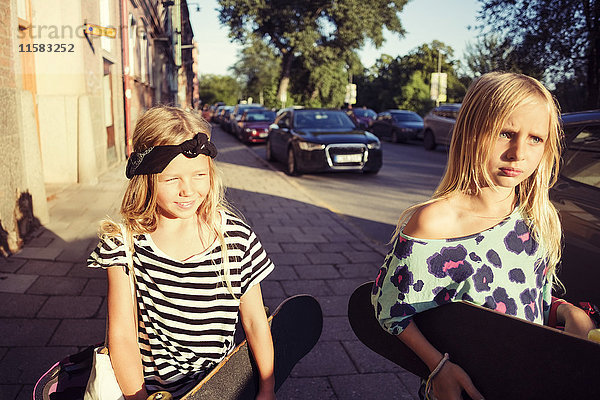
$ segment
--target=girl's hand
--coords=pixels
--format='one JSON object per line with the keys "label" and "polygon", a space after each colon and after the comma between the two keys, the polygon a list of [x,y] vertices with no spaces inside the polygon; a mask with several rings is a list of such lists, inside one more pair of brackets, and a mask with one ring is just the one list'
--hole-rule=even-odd
{"label": "girl's hand", "polygon": [[587,314],[581,309],[569,303],[563,303],[557,307],[557,320],[564,323],[564,331],[573,334],[582,338],[587,339],[589,331],[596,328],[593,322]]}
{"label": "girl's hand", "polygon": [[463,390],[474,400],[483,400],[484,398],[478,390],[476,389],[467,373],[459,366],[449,361],[447,361],[438,373],[433,379],[433,394],[437,400],[457,400],[462,399],[461,394]]}

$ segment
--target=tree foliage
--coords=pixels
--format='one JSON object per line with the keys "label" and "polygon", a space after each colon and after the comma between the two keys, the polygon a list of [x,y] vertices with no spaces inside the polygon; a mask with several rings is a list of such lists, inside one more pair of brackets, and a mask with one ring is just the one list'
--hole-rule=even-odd
{"label": "tree foliage", "polygon": [[222,101],[228,104],[236,104],[242,93],[242,88],[239,82],[234,78],[230,76],[224,76],[209,74],[202,75],[199,81],[199,96],[203,104],[212,104],[218,101]]}
{"label": "tree foliage", "polygon": [[[335,82],[322,79],[326,76],[340,79],[344,76],[345,64],[356,69],[354,50],[361,48],[368,39],[377,46],[382,45],[384,28],[400,35],[404,33],[398,14],[408,0],[400,0],[393,2],[374,0],[367,2],[363,0],[305,0],[301,1],[277,0],[219,0],[220,10],[220,21],[230,27],[230,37],[242,43],[247,43],[255,37],[262,38],[281,58],[280,78],[278,88],[278,96],[286,94],[292,77],[296,80],[296,75],[292,75],[292,69],[300,74],[309,85],[305,87],[292,81],[292,87],[296,90],[306,87],[310,93],[295,93],[300,97],[316,103],[338,102],[338,95],[331,92],[342,85],[342,80]],[[306,65],[318,65],[318,68],[307,69]]]}
{"label": "tree foliage", "polygon": [[581,82],[580,74],[584,74],[586,107],[596,108],[600,106],[600,0],[480,0],[483,6],[479,14],[480,19],[484,22],[481,29],[492,29],[509,42],[515,57],[520,61],[523,72],[530,74],[540,70],[545,71],[544,80],[559,85],[574,79]]}
{"label": "tree foliage", "polygon": [[371,108],[377,111],[398,108],[411,110],[423,115],[433,107],[434,103],[430,98],[431,74],[438,71],[438,57],[441,57],[441,71],[447,73],[448,86],[447,90],[448,102],[460,102],[466,91],[465,85],[459,78],[456,71],[459,63],[453,59],[453,49],[438,40],[428,44],[424,44],[404,56],[393,58],[388,55],[382,55],[371,69],[357,79],[358,89],[357,103]]}

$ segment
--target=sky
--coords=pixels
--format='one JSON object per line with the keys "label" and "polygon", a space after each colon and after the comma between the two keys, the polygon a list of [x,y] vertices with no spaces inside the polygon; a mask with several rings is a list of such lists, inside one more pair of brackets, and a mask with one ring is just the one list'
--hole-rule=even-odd
{"label": "sky", "polygon": [[[381,48],[375,49],[370,43],[358,52],[364,67],[371,67],[381,54],[387,54],[393,57],[402,56],[425,43],[429,43],[434,40],[439,40],[452,47],[455,51],[454,59],[462,59],[467,43],[475,42],[476,30],[468,28],[477,24],[476,16],[480,7],[477,0],[410,0],[400,14],[400,19],[404,28],[407,32],[405,36],[401,38],[388,32],[384,35],[386,40]],[[227,69],[236,62],[238,53],[241,48],[239,44],[231,42],[228,36],[229,31],[227,27],[221,26],[218,17],[216,0],[192,0],[188,2],[195,41],[199,43],[199,75],[207,74],[227,75],[231,72]],[[196,11],[196,5],[200,6],[200,12]]]}

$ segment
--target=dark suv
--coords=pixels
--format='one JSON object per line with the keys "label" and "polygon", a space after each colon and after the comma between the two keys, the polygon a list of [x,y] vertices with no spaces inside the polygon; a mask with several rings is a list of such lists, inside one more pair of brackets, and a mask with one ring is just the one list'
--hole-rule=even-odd
{"label": "dark suv", "polygon": [[424,118],[424,126],[423,141],[425,149],[430,150],[434,150],[437,145],[450,145],[452,130],[457,117],[461,104],[457,103],[449,103],[437,107],[431,110]]}
{"label": "dark suv", "polygon": [[564,242],[562,264],[557,275],[566,287],[566,294],[558,294],[571,302],[588,301],[600,306],[600,110],[594,111],[562,114],[566,146],[563,155],[563,161],[558,182],[551,191],[551,199],[559,211],[563,228]]}

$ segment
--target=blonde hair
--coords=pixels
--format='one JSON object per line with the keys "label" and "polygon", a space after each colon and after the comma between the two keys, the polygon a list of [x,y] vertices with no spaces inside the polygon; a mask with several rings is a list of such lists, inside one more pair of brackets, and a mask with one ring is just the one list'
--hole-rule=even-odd
{"label": "blonde hair", "polygon": [[515,201],[534,237],[541,247],[548,266],[548,273],[557,284],[556,269],[561,257],[561,226],[557,211],[549,199],[549,190],[557,180],[563,136],[560,125],[558,104],[548,90],[538,80],[522,74],[498,72],[492,72],[483,75],[471,84],[463,101],[453,129],[446,172],[430,200],[413,206],[404,211],[401,215],[392,240],[396,238],[411,214],[419,207],[448,197],[455,193],[478,195],[483,187],[496,187],[491,178],[487,167],[495,141],[510,115],[520,106],[536,101],[541,101],[546,105],[549,117],[548,136],[540,163],[532,175],[517,186],[515,190]]}
{"label": "blonde hair", "polygon": [[[192,138],[196,134],[200,132],[206,134],[210,139],[211,133],[211,125],[194,111],[188,111],[175,107],[160,105],[147,110],[138,120],[133,134],[133,151],[142,152],[150,147],[162,145],[175,145]],[[151,233],[156,230],[159,214],[156,189],[159,174],[149,174],[147,175],[134,175],[128,184],[122,202],[120,212],[128,234],[128,243],[133,246],[133,235]],[[220,172],[213,159],[209,157],[209,170],[210,188],[204,200],[198,209],[197,214],[200,220],[204,222],[211,232],[215,234],[221,246],[221,267],[223,279],[229,291],[233,294],[229,274],[227,250],[223,230],[221,226],[220,211],[234,213],[224,196],[225,191]],[[114,236],[120,233],[119,227],[113,222],[105,219],[101,224],[100,233],[101,237]]]}

